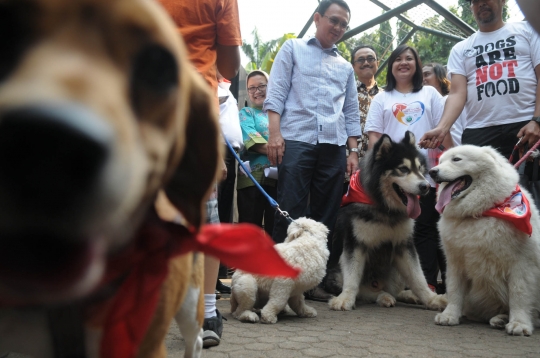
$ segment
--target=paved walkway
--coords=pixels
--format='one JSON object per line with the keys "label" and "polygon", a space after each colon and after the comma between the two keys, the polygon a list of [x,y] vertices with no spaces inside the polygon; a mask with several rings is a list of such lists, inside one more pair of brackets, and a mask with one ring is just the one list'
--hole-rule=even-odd
{"label": "paved walkway", "polygon": [[[241,323],[231,316],[228,294],[216,303],[218,308],[228,320],[224,322],[224,330],[221,345],[203,351],[203,357],[229,357],[233,358],[250,357],[276,357],[280,358],[299,357],[492,357],[514,356],[519,357],[540,357],[540,328],[530,337],[513,337],[500,330],[492,329],[489,325],[466,321],[456,327],[442,327],[434,324],[435,312],[426,310],[420,306],[400,304],[393,308],[381,308],[374,304],[364,304],[349,312],[330,311],[325,303],[306,301],[317,310],[319,315],[315,318],[298,318],[294,316],[280,317],[275,325]],[[183,342],[176,324],[172,324],[167,340],[168,358],[183,357]]]}

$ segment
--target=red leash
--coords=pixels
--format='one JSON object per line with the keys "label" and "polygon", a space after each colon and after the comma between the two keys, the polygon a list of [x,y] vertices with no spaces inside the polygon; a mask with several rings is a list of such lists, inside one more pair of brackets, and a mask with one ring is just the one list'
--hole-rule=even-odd
{"label": "red leash", "polygon": [[[540,140],[536,142],[536,143],[530,150],[525,153],[519,161],[515,164],[514,163],[514,168],[518,168],[536,149],[540,146]],[[512,162],[514,153],[517,151],[519,143],[520,143],[522,138],[519,139],[519,140],[514,147],[514,148],[510,157],[509,160],[510,164]]]}

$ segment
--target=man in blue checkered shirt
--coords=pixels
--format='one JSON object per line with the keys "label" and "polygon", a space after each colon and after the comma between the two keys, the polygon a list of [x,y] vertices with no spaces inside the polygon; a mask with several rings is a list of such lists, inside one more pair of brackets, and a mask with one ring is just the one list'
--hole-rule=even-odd
{"label": "man in blue checkered shirt", "polygon": [[[357,139],[361,134],[358,99],[353,68],[338,52],[335,43],[339,41],[347,29],[350,18],[350,9],[343,0],[323,0],[313,17],[317,28],[315,37],[307,39],[294,39],[286,42],[276,57],[272,69],[264,109],[268,111],[269,123],[268,158],[273,165],[278,165],[278,177],[277,200],[282,210],[288,211],[292,219],[308,215],[313,219],[322,222],[332,231],[340,205],[344,175],[357,171],[358,163]],[[285,240],[288,222],[276,212],[273,240],[278,243]],[[347,159],[345,149],[346,142],[352,151]]]}

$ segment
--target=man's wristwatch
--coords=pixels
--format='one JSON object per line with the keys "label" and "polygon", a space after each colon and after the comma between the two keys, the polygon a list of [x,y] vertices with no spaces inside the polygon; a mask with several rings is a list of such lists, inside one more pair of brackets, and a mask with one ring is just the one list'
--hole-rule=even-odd
{"label": "man's wristwatch", "polygon": [[[357,155],[359,154],[359,149],[357,148],[353,148],[349,149],[350,152],[354,152],[358,154]],[[540,118],[539,116],[538,118]]]}
{"label": "man's wristwatch", "polygon": [[533,121],[540,125],[540,117],[532,117],[531,121]]}

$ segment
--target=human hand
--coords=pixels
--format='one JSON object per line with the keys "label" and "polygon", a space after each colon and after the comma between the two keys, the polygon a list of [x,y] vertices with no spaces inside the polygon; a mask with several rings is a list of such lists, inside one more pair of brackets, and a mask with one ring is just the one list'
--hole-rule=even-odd
{"label": "human hand", "polygon": [[420,140],[418,144],[421,148],[428,149],[433,149],[437,148],[442,144],[444,139],[448,132],[442,129],[437,127],[425,133]]}
{"label": "human hand", "polygon": [[281,163],[284,154],[285,148],[285,142],[283,138],[279,132],[276,134],[270,134],[269,137],[267,147],[267,155],[270,162],[272,166],[276,166]]}
{"label": "human hand", "polygon": [[355,172],[358,170],[358,160],[359,162],[358,153],[356,152],[350,152],[348,157],[347,158],[347,164],[346,173],[347,173],[349,177]]}
{"label": "human hand", "polygon": [[528,124],[521,128],[516,137],[521,138],[519,146],[523,146],[526,142],[528,144],[528,148],[530,148],[536,144],[540,138],[540,124],[531,120]]}

